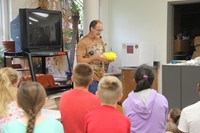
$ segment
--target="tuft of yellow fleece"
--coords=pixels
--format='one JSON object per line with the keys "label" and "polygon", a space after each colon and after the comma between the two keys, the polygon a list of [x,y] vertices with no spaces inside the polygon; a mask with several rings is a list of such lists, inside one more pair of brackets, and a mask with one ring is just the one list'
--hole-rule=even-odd
{"label": "tuft of yellow fleece", "polygon": [[109,60],[109,61],[113,61],[116,60],[117,57],[116,53],[112,52],[104,52],[103,55],[103,57]]}

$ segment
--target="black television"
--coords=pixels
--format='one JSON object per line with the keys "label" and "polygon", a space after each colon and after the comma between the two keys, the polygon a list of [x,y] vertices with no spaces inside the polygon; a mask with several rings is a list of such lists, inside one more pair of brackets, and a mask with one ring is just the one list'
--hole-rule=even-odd
{"label": "black television", "polygon": [[62,14],[60,11],[46,10],[42,9],[38,9],[22,8],[24,9],[19,9],[19,14],[11,23],[11,37],[15,42],[15,52],[58,52],[63,51],[63,47],[62,26]]}

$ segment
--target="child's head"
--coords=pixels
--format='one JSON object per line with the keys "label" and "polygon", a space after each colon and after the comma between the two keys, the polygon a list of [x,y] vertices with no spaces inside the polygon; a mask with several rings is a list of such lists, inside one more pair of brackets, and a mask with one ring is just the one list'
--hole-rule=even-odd
{"label": "child's head", "polygon": [[93,71],[92,67],[88,64],[84,63],[80,63],[78,64],[77,64],[73,71],[72,79],[76,86],[83,86],[87,87],[90,83],[91,81],[92,83],[93,77]]}
{"label": "child's head", "polygon": [[151,88],[152,85],[154,80],[154,73],[151,67],[145,64],[144,64],[140,66],[139,66],[136,71],[135,74],[135,81],[137,85],[135,90],[134,91],[134,92],[138,92],[142,90],[144,90],[150,88]]}
{"label": "child's head", "polygon": [[18,81],[18,75],[16,70],[10,67],[4,67],[6,68],[1,68],[0,71],[0,73],[3,73],[7,75],[12,85],[15,85]]}
{"label": "child's head", "polygon": [[21,83],[17,92],[17,100],[18,104],[25,112],[28,116],[29,120],[28,119],[27,131],[28,131],[32,132],[34,128],[36,118],[37,114],[41,111],[42,108],[45,103],[46,99],[46,93],[44,87],[39,83],[30,81],[26,81]]}
{"label": "child's head", "polygon": [[169,133],[178,133],[178,129],[176,124],[172,122],[167,122],[166,125],[166,133],[168,132]]}
{"label": "child's head", "polygon": [[119,101],[121,100],[122,94],[122,85],[121,81],[117,78],[113,76],[104,76],[99,82],[98,86],[97,95],[101,101],[102,103],[107,104],[111,104],[111,105],[115,104]]}
{"label": "child's head", "polygon": [[13,87],[9,78],[7,74],[3,71],[5,69],[1,68],[3,69],[0,69],[0,116],[5,117],[6,117],[8,111],[6,110],[8,110],[7,105],[8,107],[8,103],[9,103],[14,100],[15,100],[16,96],[16,89],[13,88],[15,87]]}
{"label": "child's head", "polygon": [[177,108],[172,108],[169,112],[168,117],[168,121],[174,122],[177,126],[178,124],[181,113],[181,109]]}

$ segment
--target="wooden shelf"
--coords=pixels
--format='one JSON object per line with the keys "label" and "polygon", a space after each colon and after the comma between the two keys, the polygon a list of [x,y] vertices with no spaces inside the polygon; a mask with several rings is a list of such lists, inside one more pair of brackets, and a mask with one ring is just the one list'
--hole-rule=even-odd
{"label": "wooden shelf", "polygon": [[[4,52],[4,64],[5,68],[7,66],[6,61],[7,58],[28,58],[29,68],[24,68],[16,67],[16,70],[19,71],[30,71],[31,75],[32,81],[38,81],[36,80],[36,76],[35,69],[36,69],[33,65],[33,57],[37,57],[41,58],[42,65],[41,63],[42,74],[46,74],[46,62],[45,58],[47,57],[58,56],[67,56],[67,60],[69,68],[70,74],[71,72],[71,70],[69,62],[68,53],[66,52],[31,52],[33,53],[27,52],[16,53],[14,52]],[[64,84],[57,85],[53,87],[47,88],[45,89],[47,94],[48,95],[56,93],[65,91],[71,89],[73,87],[73,83],[71,82]]]}
{"label": "wooden shelf", "polygon": [[30,69],[28,68],[15,68],[15,70],[20,71],[30,71]]}

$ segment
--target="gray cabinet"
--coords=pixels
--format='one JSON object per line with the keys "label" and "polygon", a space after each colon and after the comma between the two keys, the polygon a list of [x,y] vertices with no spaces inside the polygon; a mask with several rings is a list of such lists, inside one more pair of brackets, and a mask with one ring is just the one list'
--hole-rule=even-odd
{"label": "gray cabinet", "polygon": [[174,65],[163,65],[162,68],[162,88],[163,92],[162,93],[168,100],[169,104],[169,108],[179,107],[181,109],[198,101],[199,99],[199,98],[196,87],[197,87],[197,83],[200,82],[200,66],[194,66]]}

